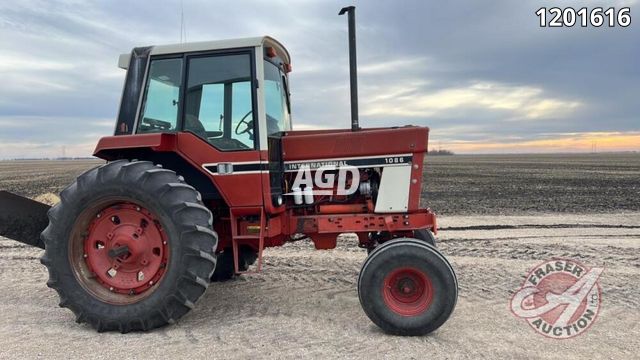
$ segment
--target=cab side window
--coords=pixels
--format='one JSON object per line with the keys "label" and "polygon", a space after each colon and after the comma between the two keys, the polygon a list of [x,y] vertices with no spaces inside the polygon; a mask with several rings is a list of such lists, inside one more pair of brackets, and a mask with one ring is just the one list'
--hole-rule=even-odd
{"label": "cab side window", "polygon": [[146,86],[142,109],[137,133],[166,132],[175,131],[177,126],[178,110],[180,102],[180,89],[182,81],[182,58],[174,59],[162,59],[152,60],[150,64],[148,80]]}

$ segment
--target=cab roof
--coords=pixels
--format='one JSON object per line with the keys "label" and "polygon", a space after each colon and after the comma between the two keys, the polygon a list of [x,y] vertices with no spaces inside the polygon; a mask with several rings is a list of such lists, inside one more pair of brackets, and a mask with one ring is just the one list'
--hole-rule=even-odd
{"label": "cab roof", "polygon": [[[275,48],[277,52],[285,63],[290,63],[290,55],[284,46],[274,38],[267,36],[232,39],[209,41],[184,43],[164,45],[153,45],[150,54],[151,55],[178,54],[191,52],[240,48],[266,46],[270,46]],[[127,69],[130,61],[131,53],[121,54],[118,62],[118,66],[123,69]]]}

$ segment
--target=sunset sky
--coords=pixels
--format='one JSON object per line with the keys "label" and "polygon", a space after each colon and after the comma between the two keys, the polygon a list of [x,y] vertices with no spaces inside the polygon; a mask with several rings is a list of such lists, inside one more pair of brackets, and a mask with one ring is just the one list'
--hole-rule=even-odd
{"label": "sunset sky", "polygon": [[[540,28],[535,11],[542,6],[554,6],[560,3],[548,1],[356,1],[361,125],[367,127],[412,124],[431,127],[431,147],[449,149],[459,153],[561,152],[640,151],[640,1],[562,1],[562,7],[631,6],[632,22],[628,28]],[[89,156],[98,138],[112,134],[125,72],[117,67],[118,54],[129,52],[133,46],[174,43],[180,40],[180,0],[135,2],[38,1],[0,1],[0,158]],[[265,35],[271,35],[285,44],[292,56],[293,70],[291,78],[294,129],[348,127],[350,118],[346,18],[336,15],[345,2],[319,1],[184,1],[184,15],[188,42]]]}

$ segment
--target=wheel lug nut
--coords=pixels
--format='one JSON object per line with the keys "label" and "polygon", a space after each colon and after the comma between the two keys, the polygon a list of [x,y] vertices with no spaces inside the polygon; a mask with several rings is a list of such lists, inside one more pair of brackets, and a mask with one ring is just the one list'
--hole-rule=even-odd
{"label": "wheel lug nut", "polygon": [[141,211],[141,208],[140,207],[136,207],[136,211]]}
{"label": "wheel lug nut", "polygon": [[111,287],[108,289],[113,292],[115,290],[113,289],[115,288]]}
{"label": "wheel lug nut", "polygon": [[101,214],[99,213],[95,216],[98,218],[102,217],[101,216]]}
{"label": "wheel lug nut", "polygon": [[153,281],[148,281],[150,282],[147,284],[152,285],[155,283]]}
{"label": "wheel lug nut", "polygon": [[89,256],[87,254],[83,254],[83,258],[87,258]]}

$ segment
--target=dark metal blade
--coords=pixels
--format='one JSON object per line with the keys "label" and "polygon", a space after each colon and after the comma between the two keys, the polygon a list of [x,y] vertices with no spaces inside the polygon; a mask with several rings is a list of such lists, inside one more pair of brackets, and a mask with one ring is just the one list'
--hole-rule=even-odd
{"label": "dark metal blade", "polygon": [[40,233],[45,229],[48,224],[47,212],[50,208],[50,206],[27,198],[16,195],[6,191],[0,191],[0,235],[26,244],[44,249],[44,244],[40,238]]}

